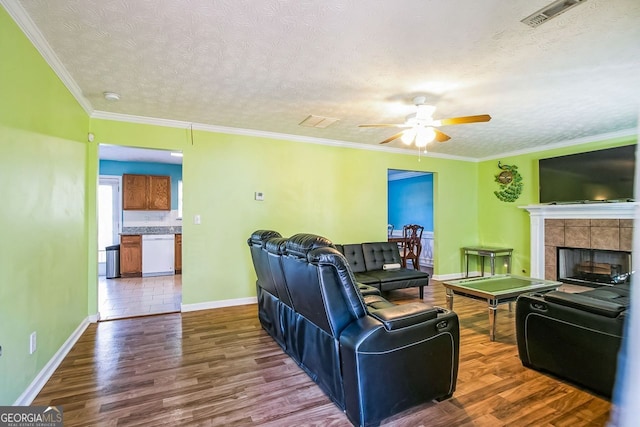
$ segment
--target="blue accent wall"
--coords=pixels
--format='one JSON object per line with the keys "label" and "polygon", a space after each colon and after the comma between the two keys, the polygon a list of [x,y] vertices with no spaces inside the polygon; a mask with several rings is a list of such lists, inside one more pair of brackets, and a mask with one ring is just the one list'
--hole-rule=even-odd
{"label": "blue accent wall", "polygon": [[145,162],[127,162],[107,160],[100,160],[99,165],[99,175],[121,176],[124,174],[162,175],[167,175],[171,177],[171,209],[174,210],[178,209],[178,181],[182,179],[182,165]]}
{"label": "blue accent wall", "polygon": [[402,227],[407,224],[418,224],[424,226],[424,231],[433,231],[433,174],[428,173],[419,176],[408,178],[388,181],[388,218],[389,224],[393,224],[395,230],[402,230]]}

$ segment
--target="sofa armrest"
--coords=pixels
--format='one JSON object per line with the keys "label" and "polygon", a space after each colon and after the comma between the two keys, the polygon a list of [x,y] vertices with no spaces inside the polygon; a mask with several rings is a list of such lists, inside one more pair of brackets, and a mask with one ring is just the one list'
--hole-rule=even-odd
{"label": "sofa armrest", "polygon": [[408,326],[413,325],[434,319],[438,316],[439,310],[436,308],[428,306],[423,303],[411,303],[409,304],[403,304],[371,311],[370,315],[380,321],[388,331],[399,329]]}
{"label": "sofa armrest", "polygon": [[618,317],[622,312],[626,310],[626,307],[618,303],[592,298],[574,293],[569,293],[558,291],[554,291],[544,294],[544,300],[548,302],[552,302],[557,304],[574,308],[611,318]]}
{"label": "sofa armrest", "polygon": [[[435,308],[438,317],[411,326],[391,331],[372,315],[361,317],[344,329],[340,337],[340,354],[342,366],[346,413],[355,425],[377,425],[376,422],[398,412],[399,406],[405,408],[434,399],[442,399],[452,395],[456,387],[459,357],[459,327],[458,318],[455,313]],[[377,313],[386,311],[380,308]]]}

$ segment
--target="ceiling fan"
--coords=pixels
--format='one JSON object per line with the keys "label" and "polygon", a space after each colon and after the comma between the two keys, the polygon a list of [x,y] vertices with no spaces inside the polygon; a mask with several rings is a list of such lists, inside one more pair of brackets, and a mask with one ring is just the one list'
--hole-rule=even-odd
{"label": "ceiling fan", "polygon": [[380,142],[380,144],[385,144],[399,138],[407,145],[414,141],[418,148],[422,148],[432,141],[444,142],[452,138],[448,135],[434,128],[443,126],[491,121],[491,116],[486,114],[480,115],[458,117],[438,120],[435,120],[431,117],[435,110],[435,106],[425,104],[426,100],[426,96],[416,96],[413,101],[417,109],[416,113],[409,116],[404,124],[362,124],[358,127],[386,127],[407,128]]}

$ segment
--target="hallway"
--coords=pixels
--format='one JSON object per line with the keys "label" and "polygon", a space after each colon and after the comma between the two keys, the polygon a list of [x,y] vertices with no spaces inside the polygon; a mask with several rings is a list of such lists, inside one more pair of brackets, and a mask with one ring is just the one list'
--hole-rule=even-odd
{"label": "hallway", "polygon": [[177,312],[181,311],[182,291],[181,274],[165,276],[107,279],[103,276],[99,277],[98,290],[100,321],[165,313]]}

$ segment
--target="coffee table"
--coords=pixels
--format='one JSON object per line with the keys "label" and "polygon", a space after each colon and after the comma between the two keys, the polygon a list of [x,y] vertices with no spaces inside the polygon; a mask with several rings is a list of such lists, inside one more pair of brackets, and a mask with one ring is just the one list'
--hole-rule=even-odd
{"label": "coffee table", "polygon": [[562,284],[561,282],[518,276],[508,274],[486,277],[464,279],[442,282],[446,289],[447,304],[449,309],[453,311],[453,306],[454,294],[476,299],[486,300],[488,304],[489,314],[489,329],[490,341],[495,341],[495,323],[497,307],[500,304],[509,303],[515,300],[519,295],[533,291],[544,292],[557,289]]}

